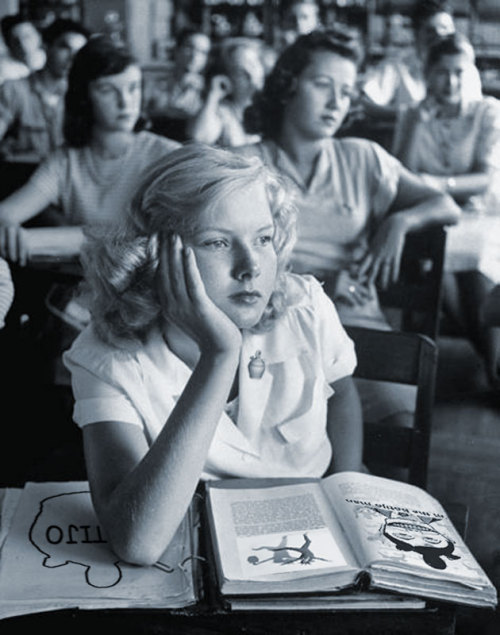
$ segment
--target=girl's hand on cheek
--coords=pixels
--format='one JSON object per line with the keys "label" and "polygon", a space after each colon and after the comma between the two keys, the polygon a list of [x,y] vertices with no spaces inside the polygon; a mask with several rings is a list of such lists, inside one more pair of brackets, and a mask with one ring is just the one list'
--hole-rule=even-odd
{"label": "girl's hand on cheek", "polygon": [[185,331],[198,345],[200,351],[213,354],[240,350],[242,339],[241,332],[233,321],[217,307],[207,294],[196,261],[192,248],[183,246],[181,238],[176,234],[168,238],[162,239],[160,243],[159,286],[160,299],[163,306],[165,318]]}

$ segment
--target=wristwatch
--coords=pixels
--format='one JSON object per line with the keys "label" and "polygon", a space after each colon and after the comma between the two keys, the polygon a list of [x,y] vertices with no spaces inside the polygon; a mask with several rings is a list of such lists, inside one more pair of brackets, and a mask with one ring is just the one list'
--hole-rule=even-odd
{"label": "wristwatch", "polygon": [[448,177],[446,180],[446,191],[449,192],[453,190],[456,186],[456,179],[453,177]]}

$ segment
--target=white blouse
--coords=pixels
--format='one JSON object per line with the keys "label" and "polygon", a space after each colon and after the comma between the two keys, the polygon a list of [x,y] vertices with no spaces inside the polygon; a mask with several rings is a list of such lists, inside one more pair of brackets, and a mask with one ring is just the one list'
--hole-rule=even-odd
{"label": "white blouse", "polygon": [[[244,332],[239,371],[239,398],[233,412],[222,414],[208,453],[203,478],[321,476],[331,461],[331,447],[326,430],[328,398],[334,394],[330,384],[353,373],[356,363],[354,345],[343,329],[334,306],[314,277],[289,275],[289,289],[290,307],[270,331],[259,333]],[[191,374],[191,370],[168,348],[159,331],[155,330],[143,346],[118,349],[103,343],[90,325],[77,338],[63,359],[72,376],[72,385],[75,398],[74,419],[79,426],[110,420],[140,425],[150,445],[167,421]],[[251,358],[259,350],[265,363],[265,372],[260,379],[250,377],[248,367]]]}

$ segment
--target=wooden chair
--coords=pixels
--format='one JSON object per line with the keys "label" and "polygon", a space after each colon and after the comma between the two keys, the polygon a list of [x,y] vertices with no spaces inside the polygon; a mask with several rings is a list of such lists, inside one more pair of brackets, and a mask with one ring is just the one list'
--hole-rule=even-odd
{"label": "wooden chair", "polygon": [[401,265],[400,276],[397,282],[392,284],[386,290],[378,289],[381,307],[388,313],[389,320],[398,330],[416,332],[426,335],[436,341],[438,333],[442,294],[442,286],[443,266],[446,241],[446,229],[440,225],[425,230],[409,234],[406,239]]}
{"label": "wooden chair", "polygon": [[400,428],[378,424],[365,424],[364,463],[376,472],[376,466],[387,465],[396,468],[408,468],[408,482],[426,488],[437,361],[437,347],[434,341],[425,335],[408,332],[375,330],[362,327],[346,326],[346,331],[355,343],[358,362],[354,377],[413,385],[417,388],[414,422],[413,428]]}

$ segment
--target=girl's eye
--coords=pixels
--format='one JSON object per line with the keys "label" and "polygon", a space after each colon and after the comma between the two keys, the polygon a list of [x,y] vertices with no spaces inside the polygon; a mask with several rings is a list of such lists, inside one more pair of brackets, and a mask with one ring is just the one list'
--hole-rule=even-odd
{"label": "girl's eye", "polygon": [[216,239],[218,240],[212,240],[206,241],[202,244],[206,247],[208,247],[217,250],[224,248],[226,246],[226,242],[222,240]]}
{"label": "girl's eye", "polygon": [[315,80],[314,84],[318,87],[324,89],[329,89],[330,87],[330,83],[326,81],[322,80]]}
{"label": "girl's eye", "polygon": [[258,238],[258,241],[260,245],[264,246],[272,243],[272,241],[273,237],[270,235],[265,235]]}
{"label": "girl's eye", "polygon": [[107,93],[112,92],[112,87],[104,84],[96,87],[97,92],[102,93]]}

